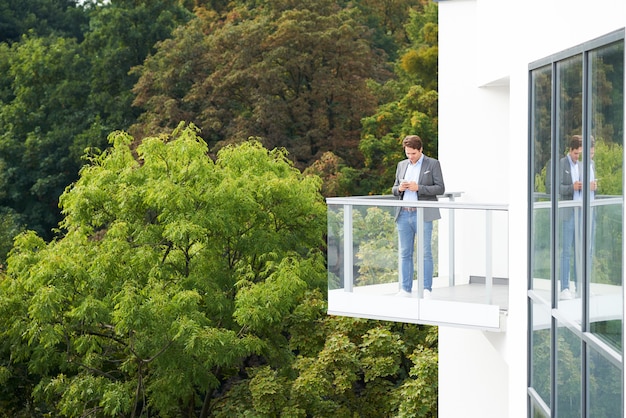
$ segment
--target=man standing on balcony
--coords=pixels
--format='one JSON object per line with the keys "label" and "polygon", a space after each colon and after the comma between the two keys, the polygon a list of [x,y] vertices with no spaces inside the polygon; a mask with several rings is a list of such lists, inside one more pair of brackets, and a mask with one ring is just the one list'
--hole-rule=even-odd
{"label": "man standing on balcony", "polygon": [[[580,225],[582,220],[581,213],[581,207],[567,207],[560,210],[560,214],[562,222],[562,241],[560,273],[560,278],[561,290],[558,298],[565,301],[573,298],[570,288],[570,264],[576,250],[576,235],[580,236]],[[559,190],[560,200],[567,200],[582,201],[583,197],[583,168],[580,158],[582,151],[582,137],[579,135],[574,135],[570,141],[568,154],[560,159],[559,166],[559,179],[560,183]],[[573,271],[574,281],[576,281],[577,271],[577,263],[573,262]],[[594,192],[596,188],[592,186]]]}
{"label": "man standing on balcony", "polygon": [[[577,273],[580,268],[580,261],[576,262],[576,243],[582,235],[582,206],[578,207],[567,206],[559,209],[559,216],[561,223],[561,238],[562,242],[560,256],[560,287],[559,300],[570,300],[574,297],[570,289],[570,272],[576,287],[581,286],[577,281]],[[558,174],[559,192],[560,201],[578,201],[582,204],[583,194],[583,165],[580,159],[583,149],[583,136],[574,134],[569,141],[567,154],[559,160]],[[597,187],[597,179],[595,175],[595,163],[593,159],[595,152],[595,140],[591,136],[590,155],[590,200],[594,200]],[[595,241],[595,208],[591,207],[591,230],[590,245],[588,252],[590,263],[593,255],[592,247]],[[551,194],[551,161],[549,160],[546,167],[546,193]],[[581,290],[577,289],[577,295]]]}
{"label": "man standing on balcony", "polygon": [[[398,163],[392,190],[393,195],[404,201],[438,201],[437,196],[445,193],[445,187],[441,167],[438,160],[426,156],[422,153],[423,145],[421,138],[415,134],[404,137],[402,144],[407,158]],[[420,225],[417,224],[417,207],[401,207],[396,216],[396,220],[400,243],[401,273],[401,289],[398,295],[410,297],[413,283],[414,269],[413,258],[416,234]],[[441,218],[439,208],[424,208],[423,214],[424,258],[423,262],[424,276],[424,299],[430,298],[433,274],[432,237],[433,221]]]}

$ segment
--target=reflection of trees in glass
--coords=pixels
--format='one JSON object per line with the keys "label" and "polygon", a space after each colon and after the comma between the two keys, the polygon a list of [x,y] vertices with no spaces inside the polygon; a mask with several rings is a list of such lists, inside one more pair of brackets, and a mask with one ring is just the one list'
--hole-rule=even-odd
{"label": "reflection of trees in glass", "polygon": [[327,214],[327,252],[328,256],[327,260],[328,268],[328,289],[337,289],[342,287],[343,277],[343,217],[344,211],[341,209],[330,210],[330,205]]}
{"label": "reflection of trees in glass", "polygon": [[597,211],[598,214],[596,222],[594,246],[594,251],[592,255],[592,266],[591,281],[594,283],[601,283],[622,286],[622,244],[623,238],[621,233],[622,223],[621,206],[606,206]]}
{"label": "reflection of trees in glass", "polygon": [[532,261],[533,265],[532,270],[533,278],[550,279],[550,254],[551,250],[550,245],[550,213],[548,208],[542,210],[538,209],[534,210],[532,223],[533,221],[533,248]]}
{"label": "reflection of trees in glass", "polygon": [[[363,285],[394,282],[398,280],[398,262],[397,237],[393,208],[370,207],[358,209],[354,208],[352,212],[353,226],[353,263],[356,267],[353,273],[355,285]],[[340,279],[343,275],[343,247],[344,227],[343,223],[344,215],[344,209],[328,212],[329,250],[332,246],[336,247],[338,256],[334,266],[329,266],[329,288],[341,288]]]}
{"label": "reflection of trees in glass", "polygon": [[622,386],[621,379],[621,371],[600,355],[597,351],[590,349],[588,357],[590,370],[589,377],[589,404],[590,416],[597,418],[609,418],[622,416],[621,405]]}
{"label": "reflection of trees in glass", "polygon": [[594,136],[604,138],[608,142],[612,142],[622,145],[624,132],[623,111],[624,98],[623,93],[624,63],[624,45],[621,41],[590,53],[592,66],[592,129]]}
{"label": "reflection of trees in glass", "polygon": [[[598,183],[597,198],[623,196],[623,148],[624,122],[623,118],[624,104],[623,90],[624,64],[624,45],[622,41],[591,52],[592,86],[592,134],[596,138],[594,161]],[[619,286],[623,285],[622,270],[623,257],[622,204],[596,207],[595,233],[591,280],[595,283],[601,283]],[[590,357],[591,367],[597,366],[590,373],[590,399],[596,397],[596,401],[590,400],[591,411],[594,417],[621,416],[621,411],[612,409],[610,399],[617,406],[622,393],[621,386],[611,382],[611,377],[615,377],[606,361],[600,358],[598,362],[592,361],[593,351]],[[620,352],[622,351],[622,319],[592,322],[589,330]],[[597,381],[598,376],[602,376],[602,381]]]}
{"label": "reflection of trees in glass", "polygon": [[582,55],[578,55],[562,61],[557,64],[559,75],[558,91],[557,138],[557,154],[562,155],[566,152],[571,136],[577,134],[581,134],[582,130],[582,59]]}
{"label": "reflection of trees in glass", "polygon": [[355,211],[353,219],[355,243],[359,244],[356,255],[356,262],[359,267],[359,276],[355,281],[360,285],[387,283],[398,281],[398,254],[397,237],[394,214],[388,210],[378,207],[370,207],[363,213]]}
{"label": "reflection of trees in glass", "polygon": [[[398,282],[398,239],[395,218],[395,207],[370,207],[354,208],[352,212],[353,226],[353,263],[355,267],[353,273],[354,285],[365,285]],[[344,209],[328,212],[328,239],[329,253],[333,251],[333,246],[337,251],[337,261],[331,266],[329,262],[329,289],[340,288],[343,275],[343,244],[341,240],[344,236],[343,223]],[[433,258],[435,271],[435,277],[438,273],[438,229],[434,227],[432,239]]]}
{"label": "reflection of trees in glass", "polygon": [[[590,54],[592,71],[591,95],[592,99],[592,131],[595,138],[595,168],[599,186],[597,193],[599,197],[606,196],[623,196],[623,113],[624,109],[623,86],[623,42],[619,42],[594,51]],[[598,207],[596,211],[597,215],[594,247],[592,280],[597,283],[622,285],[622,250],[623,246],[622,227],[622,210],[621,206]]]}
{"label": "reflection of trees in glass", "polygon": [[[561,327],[558,330],[557,343],[558,347],[557,380],[558,415],[566,417],[575,416],[580,416],[581,392],[581,370],[582,364],[580,340],[565,328]],[[621,385],[621,373],[610,362],[592,349],[589,355],[589,382],[590,410],[593,417],[605,418],[621,416],[620,397],[622,392]],[[550,329],[533,330],[532,337],[532,387],[549,406],[551,389],[550,384]]]}
{"label": "reflection of trees in glass", "polygon": [[[534,199],[536,205],[545,200],[546,163],[555,163],[566,151],[571,135],[591,135],[595,140],[595,176],[599,183],[587,225],[594,234],[590,282],[622,286],[623,244],[622,228],[623,222],[623,204],[601,199],[623,196],[624,74],[624,51],[623,41],[589,52],[589,73],[583,75],[582,54],[558,62],[558,100],[551,97],[551,75],[549,66],[532,71],[532,168]],[[559,417],[581,416],[582,396],[588,396],[590,417],[621,417],[622,371],[600,354],[589,347],[586,380],[583,382],[582,341],[572,332],[563,326],[556,329],[556,347],[552,347],[550,329],[533,330],[531,343],[532,357],[531,385],[546,403],[550,403],[551,390],[555,389],[556,405],[550,405]],[[532,277],[550,277],[550,210],[537,207],[532,212]],[[588,329],[618,351],[622,352],[622,319],[591,323]],[[583,78],[591,75],[591,83],[585,99],[591,107],[583,109]],[[551,121],[551,103],[557,103],[557,120]],[[556,381],[551,381],[550,364],[556,364]],[[551,137],[551,122],[556,123],[556,137]],[[589,131],[583,132],[583,119],[588,117],[589,110],[591,117],[585,120]],[[589,159],[587,142],[582,160]],[[543,416],[537,407],[533,412],[538,416]],[[556,155],[552,154],[551,147],[556,144]],[[557,358],[549,358],[555,349]]]}
{"label": "reflection of trees in glass", "polygon": [[[533,129],[532,146],[534,184],[532,189],[538,193],[546,193],[545,182],[546,164],[548,163],[551,151],[551,126],[552,76],[551,66],[546,66],[532,72],[533,101],[532,108]],[[533,213],[532,252],[532,277],[550,279],[550,246],[549,209],[535,209]],[[545,198],[535,198],[535,200],[545,200]]]}
{"label": "reflection of trees in glass", "polygon": [[612,196],[621,196],[623,192],[622,184],[623,162],[623,148],[620,144],[606,140],[601,137],[595,139],[595,154],[594,159],[596,170],[596,176],[598,179],[598,194]]}
{"label": "reflection of trees in glass", "polygon": [[622,351],[622,320],[610,320],[606,321],[591,322],[590,327],[591,332],[597,335],[610,345],[620,352]]}
{"label": "reflection of trees in glass", "polygon": [[581,366],[582,362],[581,353],[581,342],[576,335],[564,327],[558,327],[557,332],[557,405],[559,417],[577,417],[581,416],[581,396],[582,392],[581,381]]}
{"label": "reflection of trees in glass", "polygon": [[550,404],[550,395],[551,391],[550,380],[550,328],[545,329],[534,330],[532,334],[532,378],[531,385],[535,390],[548,405]]}
{"label": "reflection of trees in glass", "polygon": [[[567,328],[559,327],[557,334],[557,381],[558,417],[569,417],[580,416],[581,395],[582,391],[581,382],[581,341],[571,332]],[[533,347],[532,386],[549,406],[551,389],[550,384],[550,329],[542,329],[533,331]]]}
{"label": "reflection of trees in glass", "polygon": [[542,410],[535,406],[533,406],[533,414],[532,416],[536,418],[549,418],[549,416],[545,415],[543,411],[544,410]]}
{"label": "reflection of trees in glass", "polygon": [[[552,97],[551,90],[552,79],[551,66],[546,67],[533,71],[533,101],[533,147],[534,174],[537,175],[544,169],[550,155],[551,135],[551,101]],[[540,191],[537,187],[541,185],[545,190],[544,183],[535,183],[535,191]]]}
{"label": "reflection of trees in glass", "polygon": [[[622,250],[623,246],[622,225],[622,205],[605,205],[595,207],[595,222],[593,226],[595,230],[594,249],[592,265],[592,281],[596,283],[604,283],[618,285],[622,285]],[[599,138],[595,143],[595,154],[594,158],[598,183],[597,198],[622,196],[623,154],[623,147],[619,144]]]}

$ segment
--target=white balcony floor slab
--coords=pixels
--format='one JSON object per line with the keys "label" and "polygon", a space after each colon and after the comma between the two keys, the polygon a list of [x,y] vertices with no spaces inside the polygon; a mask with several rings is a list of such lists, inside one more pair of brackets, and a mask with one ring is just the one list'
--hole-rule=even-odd
{"label": "white balcony floor slab", "polygon": [[485,284],[460,284],[454,287],[442,286],[442,279],[435,279],[431,300],[418,299],[415,285],[412,297],[396,296],[398,289],[398,283],[393,283],[354,287],[353,292],[347,292],[343,289],[328,290],[328,314],[372,319],[443,326],[451,326],[499,331],[503,331],[505,327],[506,310],[508,309],[508,285],[492,285],[491,303],[488,303]]}

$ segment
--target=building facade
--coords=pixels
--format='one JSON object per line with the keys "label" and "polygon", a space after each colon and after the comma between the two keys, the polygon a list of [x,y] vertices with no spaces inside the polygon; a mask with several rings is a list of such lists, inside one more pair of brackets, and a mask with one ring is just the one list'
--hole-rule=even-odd
{"label": "building facade", "polygon": [[[498,0],[439,0],[439,156],[449,194],[438,203],[443,215],[436,228],[437,263],[432,300],[423,300],[418,263],[415,298],[394,299],[398,273],[392,214],[399,204],[391,199],[329,199],[329,314],[439,325],[439,416],[447,418],[470,417],[574,417],[611,418],[624,417],[624,211],[624,29],[626,25],[626,3],[622,0],[550,0],[518,2]],[[374,225],[383,229],[375,234],[359,230]],[[416,204],[418,220],[426,204]]]}
{"label": "building facade", "polygon": [[[440,57],[439,62],[440,109],[439,156],[446,172],[446,186],[464,192],[464,201],[506,203],[509,208],[509,301],[506,332],[496,334],[440,326],[440,417],[624,417],[623,326],[624,309],[623,262],[624,28],[626,24],[626,1],[536,1],[448,0],[439,2]],[[565,190],[575,175],[562,163],[576,134],[581,136],[579,183],[585,185],[574,199]],[[571,299],[560,296],[567,275]],[[474,176],[467,176],[466,166],[471,165]]]}

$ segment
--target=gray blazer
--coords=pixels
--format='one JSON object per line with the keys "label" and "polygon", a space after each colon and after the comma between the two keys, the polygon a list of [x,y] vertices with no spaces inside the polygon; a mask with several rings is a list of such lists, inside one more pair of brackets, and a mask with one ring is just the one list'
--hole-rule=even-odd
{"label": "gray blazer", "polygon": [[[441,167],[439,161],[433,158],[428,157],[424,155],[424,158],[419,176],[418,183],[419,188],[418,193],[418,200],[431,201],[438,201],[437,196],[445,193],[445,187]],[[403,179],[410,162],[408,158],[398,163],[395,176],[395,181],[392,190],[393,195],[402,200],[404,193],[399,191],[400,180]],[[424,208],[424,221],[428,222],[442,218],[438,208]],[[396,215],[396,219],[399,212],[399,207]]]}
{"label": "gray blazer", "polygon": [[[574,192],[573,184],[571,176],[569,159],[566,155],[559,160],[559,196],[561,200],[572,200]],[[546,191],[547,195],[551,193],[551,160],[548,160],[546,168],[546,177],[545,181]],[[577,161],[579,173],[583,174],[583,167],[581,161]],[[595,167],[593,167],[594,171]]]}

